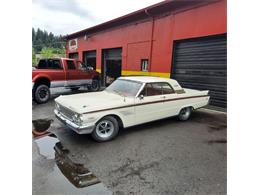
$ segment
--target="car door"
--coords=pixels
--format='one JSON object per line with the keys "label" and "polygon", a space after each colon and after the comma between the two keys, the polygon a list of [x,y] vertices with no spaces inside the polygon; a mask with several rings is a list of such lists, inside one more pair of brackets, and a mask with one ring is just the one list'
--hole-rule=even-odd
{"label": "car door", "polygon": [[76,67],[76,63],[75,65],[74,60],[65,60],[66,66],[67,67],[66,74],[67,86],[77,86],[81,85],[81,82],[79,78],[79,72]]}
{"label": "car door", "polygon": [[163,97],[162,93],[161,86],[156,83],[147,83],[142,90],[139,95],[135,100],[135,112],[136,124],[139,124],[159,119],[162,117],[164,95]]}
{"label": "car door", "polygon": [[164,117],[168,117],[173,116],[177,114],[178,114],[179,110],[179,104],[181,100],[178,101],[177,98],[178,98],[178,94],[177,94],[169,83],[165,82],[163,82],[162,84],[161,82],[162,92],[162,93],[164,97],[164,101],[162,107],[163,107],[163,111]]}
{"label": "car door", "polygon": [[91,84],[92,75],[91,70],[89,70],[87,66],[82,63],[83,62],[78,61],[77,64],[77,66],[79,74],[79,78],[81,81],[81,83],[82,85]]}

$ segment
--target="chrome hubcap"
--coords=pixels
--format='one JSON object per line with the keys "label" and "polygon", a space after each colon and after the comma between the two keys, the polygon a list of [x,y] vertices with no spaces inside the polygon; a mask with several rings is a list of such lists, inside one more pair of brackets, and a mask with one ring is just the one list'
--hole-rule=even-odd
{"label": "chrome hubcap", "polygon": [[189,109],[187,108],[181,110],[181,114],[184,118],[185,117],[189,116]]}
{"label": "chrome hubcap", "polygon": [[112,122],[107,120],[102,120],[104,121],[100,121],[97,125],[96,128],[96,132],[99,137],[103,138],[107,138],[111,136],[113,134],[114,130],[114,126]]}
{"label": "chrome hubcap", "polygon": [[38,93],[39,93],[39,98],[42,100],[44,100],[48,98],[48,90],[44,88],[40,89]]}

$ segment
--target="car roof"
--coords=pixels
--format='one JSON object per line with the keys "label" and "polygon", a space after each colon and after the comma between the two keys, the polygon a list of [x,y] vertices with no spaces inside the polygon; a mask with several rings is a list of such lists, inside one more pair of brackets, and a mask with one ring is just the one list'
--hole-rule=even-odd
{"label": "car roof", "polygon": [[176,80],[169,78],[158,77],[152,76],[122,76],[124,77],[120,77],[119,79],[124,80],[128,80],[144,83],[162,82],[166,82],[170,84],[173,88],[175,90],[182,90],[182,88]]}
{"label": "car roof", "polygon": [[45,58],[47,57],[39,59],[42,60],[46,60],[50,59],[59,60],[75,60],[71,58],[59,57],[53,57]]}
{"label": "car roof", "polygon": [[120,79],[129,80],[140,82],[144,83],[157,82],[164,82],[175,81],[172,79],[159,77],[151,76],[123,76],[125,77],[120,77]]}

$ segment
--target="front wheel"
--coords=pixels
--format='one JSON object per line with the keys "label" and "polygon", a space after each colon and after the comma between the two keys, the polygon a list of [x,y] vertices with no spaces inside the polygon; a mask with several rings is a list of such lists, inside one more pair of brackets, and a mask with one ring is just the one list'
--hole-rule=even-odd
{"label": "front wheel", "polygon": [[109,141],[117,136],[119,130],[119,126],[117,121],[114,117],[110,116],[107,116],[98,121],[94,130],[91,135],[92,135],[93,139],[99,142]]}
{"label": "front wheel", "polygon": [[38,103],[40,104],[45,103],[49,100],[50,96],[50,91],[48,86],[43,84],[39,84],[41,85],[38,85],[34,91],[34,100]]}
{"label": "front wheel", "polygon": [[184,107],[186,108],[182,108],[178,116],[179,118],[179,120],[184,121],[188,120],[191,114],[192,109],[190,108],[192,107]]}

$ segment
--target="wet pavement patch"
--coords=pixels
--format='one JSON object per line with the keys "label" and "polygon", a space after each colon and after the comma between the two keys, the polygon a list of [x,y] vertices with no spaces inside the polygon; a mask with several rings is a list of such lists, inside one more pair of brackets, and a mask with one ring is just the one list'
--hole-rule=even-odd
{"label": "wet pavement patch", "polygon": [[64,147],[60,140],[53,134],[49,134],[51,135],[44,136],[40,138],[35,138],[34,140],[39,150],[39,154],[46,159],[46,165],[48,161],[53,160],[55,165],[52,171],[52,177],[47,180],[55,180],[57,185],[64,186],[68,181],[72,184],[71,187],[66,185],[70,192],[74,195],[74,192],[78,193],[77,189],[87,187],[86,189],[92,185],[91,190],[95,189],[94,186],[97,185],[97,189],[102,192],[109,192],[106,188],[94,174],[82,164],[75,162],[69,157],[70,151]]}
{"label": "wet pavement patch", "polygon": [[227,140],[225,139],[220,139],[216,140],[210,140],[206,142],[209,144],[223,144],[227,143]]}
{"label": "wet pavement patch", "polygon": [[194,112],[192,116],[192,121],[195,122],[202,124],[206,124],[208,127],[208,132],[212,133],[216,131],[219,131],[226,130],[227,126],[227,118],[222,116],[224,115],[223,114],[213,113],[215,114],[211,113],[198,111],[196,112]]}
{"label": "wet pavement patch", "polygon": [[207,130],[210,132],[217,131],[225,130],[227,127],[227,125],[225,124],[214,124],[216,125],[211,125],[207,126],[211,129]]}
{"label": "wet pavement patch", "polygon": [[54,148],[55,150],[55,160],[57,165],[66,178],[77,188],[81,188],[95,184],[100,183],[100,182],[96,176],[90,171],[86,168],[85,168],[83,164],[76,163],[71,160],[67,155],[69,151],[62,146],[61,142],[57,142]]}

